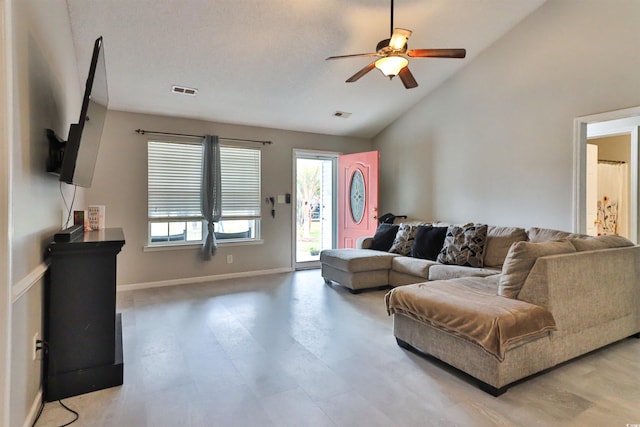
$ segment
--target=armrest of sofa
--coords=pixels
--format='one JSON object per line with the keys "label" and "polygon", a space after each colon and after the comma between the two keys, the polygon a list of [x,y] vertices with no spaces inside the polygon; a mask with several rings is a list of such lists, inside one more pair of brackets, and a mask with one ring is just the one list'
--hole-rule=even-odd
{"label": "armrest of sofa", "polygon": [[369,236],[365,236],[363,237],[359,237],[356,242],[356,249],[367,249],[371,248],[373,240],[373,237]]}
{"label": "armrest of sofa", "polygon": [[525,282],[517,298],[546,308],[554,315],[559,332],[570,334],[585,330],[603,323],[629,316],[635,319],[636,331],[640,330],[640,246],[588,251],[542,257],[537,259]]}

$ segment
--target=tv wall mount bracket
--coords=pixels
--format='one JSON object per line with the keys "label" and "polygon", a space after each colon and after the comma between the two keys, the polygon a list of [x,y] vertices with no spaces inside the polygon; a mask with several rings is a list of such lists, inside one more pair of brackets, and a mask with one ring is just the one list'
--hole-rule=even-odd
{"label": "tv wall mount bracket", "polygon": [[60,139],[52,129],[46,129],[46,134],[49,144],[49,151],[47,161],[47,172],[58,175],[60,174],[66,145],[66,141]]}

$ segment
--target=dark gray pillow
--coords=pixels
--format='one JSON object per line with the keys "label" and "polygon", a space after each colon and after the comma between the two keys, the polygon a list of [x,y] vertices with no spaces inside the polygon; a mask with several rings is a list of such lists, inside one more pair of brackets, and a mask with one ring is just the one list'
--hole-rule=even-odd
{"label": "dark gray pillow", "polygon": [[373,235],[372,243],[370,249],[388,252],[392,245],[396,235],[399,228],[399,225],[383,223],[379,225],[374,236]]}
{"label": "dark gray pillow", "polygon": [[418,226],[411,251],[411,256],[416,258],[427,259],[435,262],[443,246],[448,227]]}

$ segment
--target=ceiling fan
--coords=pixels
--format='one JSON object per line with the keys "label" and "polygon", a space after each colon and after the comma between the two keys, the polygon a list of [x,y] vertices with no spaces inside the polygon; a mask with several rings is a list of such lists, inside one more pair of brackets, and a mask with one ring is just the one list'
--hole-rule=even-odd
{"label": "ceiling fan", "polygon": [[416,88],[418,84],[408,67],[408,57],[423,58],[429,57],[440,58],[464,58],[466,55],[466,49],[416,49],[408,50],[407,40],[411,36],[412,31],[400,28],[394,28],[393,24],[394,4],[394,0],[391,0],[391,12],[390,17],[391,25],[390,38],[382,40],[377,44],[375,53],[369,53],[333,56],[326,58],[328,60],[357,57],[378,57],[375,61],[369,64],[345,81],[350,83],[358,80],[374,68],[378,68],[383,74],[391,79],[397,75],[399,76],[406,89]]}

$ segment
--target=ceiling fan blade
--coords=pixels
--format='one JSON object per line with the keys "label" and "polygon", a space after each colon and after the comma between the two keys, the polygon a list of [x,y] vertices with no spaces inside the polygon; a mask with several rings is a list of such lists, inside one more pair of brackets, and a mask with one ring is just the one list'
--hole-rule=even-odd
{"label": "ceiling fan blade", "polygon": [[374,61],[363,68],[356,73],[348,79],[347,78],[346,82],[354,82],[361,78],[362,77],[370,71],[375,68],[375,61]]}
{"label": "ceiling fan blade", "polygon": [[325,60],[329,60],[345,58],[360,57],[366,57],[381,56],[377,53],[363,53],[361,54],[357,54],[343,55],[327,57]]}
{"label": "ceiling fan blade", "polygon": [[466,49],[414,49],[406,51],[406,55],[410,57],[426,57],[449,58],[465,58],[466,54]]}
{"label": "ceiling fan blade", "polygon": [[402,50],[406,44],[408,39],[412,35],[412,31],[400,28],[395,28],[390,39],[389,46],[390,47],[395,50]]}
{"label": "ceiling fan blade", "polygon": [[418,86],[418,84],[414,77],[407,66],[405,66],[405,67],[401,69],[398,75],[400,78],[406,89],[409,89],[414,88]]}

